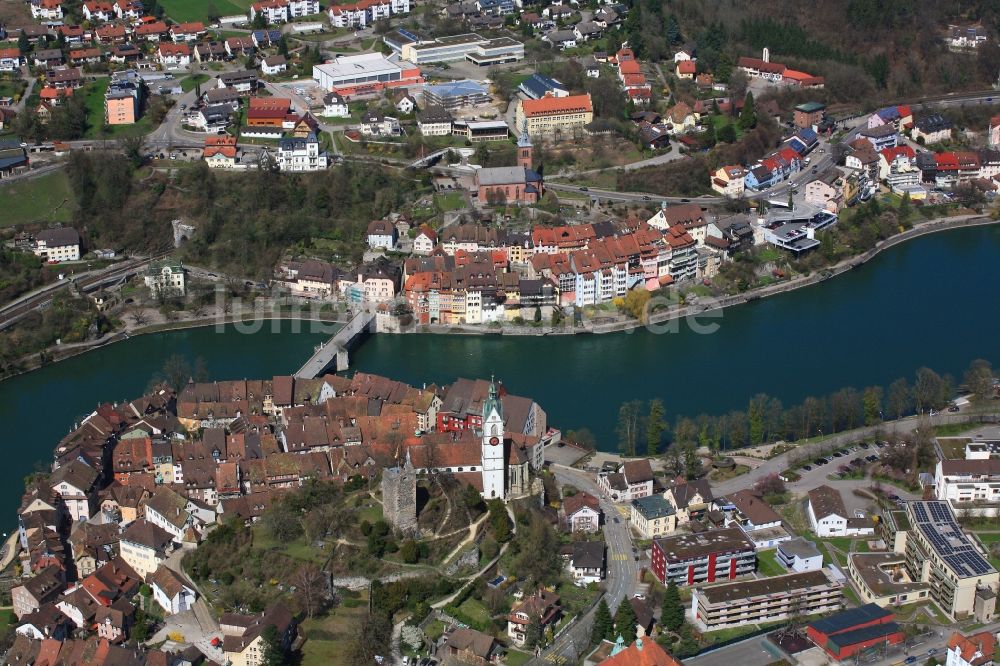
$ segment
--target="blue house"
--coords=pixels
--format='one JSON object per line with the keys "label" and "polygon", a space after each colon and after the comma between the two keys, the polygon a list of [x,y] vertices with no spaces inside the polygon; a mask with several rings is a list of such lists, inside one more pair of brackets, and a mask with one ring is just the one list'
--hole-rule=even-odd
{"label": "blue house", "polygon": [[765,189],[779,182],[783,179],[780,171],[773,171],[764,165],[760,164],[748,170],[744,180],[746,188],[757,190]]}
{"label": "blue house", "polygon": [[566,96],[570,93],[561,82],[546,76],[535,73],[529,77],[519,86],[519,90],[532,99],[540,99],[548,94],[558,97]]}

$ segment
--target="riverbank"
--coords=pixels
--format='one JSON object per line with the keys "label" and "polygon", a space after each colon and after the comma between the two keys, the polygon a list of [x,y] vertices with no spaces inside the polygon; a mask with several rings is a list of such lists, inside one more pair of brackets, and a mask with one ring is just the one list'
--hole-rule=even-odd
{"label": "riverbank", "polygon": [[655,329],[656,325],[663,324],[687,317],[693,317],[721,311],[731,306],[744,304],[818,284],[865,264],[882,252],[910,240],[938,232],[956,229],[1000,224],[1000,220],[978,214],[928,220],[877,244],[869,251],[808,275],[801,275],[779,283],[762,287],[739,294],[717,298],[709,298],[692,305],[680,305],[652,313],[646,322],[633,319],[611,322],[585,322],[580,326],[533,326],[529,324],[517,325],[509,324],[498,327],[463,325],[433,325],[414,327],[401,332],[414,333],[521,336],[600,334],[628,332],[642,328]]}
{"label": "riverbank", "polygon": [[[152,334],[217,326],[226,326],[242,324],[291,321],[321,322],[325,324],[345,323],[336,317],[325,317],[298,313],[286,315],[271,313],[263,316],[253,312],[223,315],[210,314],[185,320],[168,321],[143,325],[126,326],[122,329],[92,341],[54,346],[40,352],[35,352],[19,361],[19,371],[0,376],[0,382],[50,365],[136,337]],[[244,317],[249,314],[253,314],[255,318],[249,323]]]}
{"label": "riverbank", "polygon": [[[859,256],[844,260],[827,269],[743,293],[690,305],[682,305],[653,313],[646,322],[631,319],[613,322],[584,322],[582,326],[559,326],[506,325],[498,328],[468,325],[445,326],[441,325],[414,326],[399,330],[401,334],[411,333],[450,334],[505,337],[542,336],[619,333],[645,328],[654,332],[665,329],[659,326],[687,317],[712,316],[730,307],[753,302],[818,284],[863,265],[884,251],[913,239],[942,231],[1000,224],[1000,220],[976,214],[929,220],[879,243],[875,247]],[[98,340],[54,347],[28,355],[19,364],[20,370],[1,377],[0,381],[141,335],[186,329],[237,324],[243,321],[246,315],[253,314],[256,321],[298,320],[343,323],[338,318],[304,314],[301,310],[287,315],[270,311],[265,316],[255,311],[221,315],[212,312],[200,317],[142,325],[129,325]]]}

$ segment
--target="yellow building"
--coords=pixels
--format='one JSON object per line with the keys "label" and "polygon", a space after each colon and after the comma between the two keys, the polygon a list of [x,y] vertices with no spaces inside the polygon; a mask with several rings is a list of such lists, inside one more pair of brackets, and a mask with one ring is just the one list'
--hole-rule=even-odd
{"label": "yellow building", "polygon": [[674,506],[661,495],[654,495],[633,500],[630,506],[630,520],[633,527],[645,540],[670,534],[676,530],[677,524],[677,514]]}
{"label": "yellow building", "polygon": [[223,649],[228,663],[232,666],[261,666],[264,662],[264,643],[262,635],[267,626],[275,626],[283,649],[287,650],[294,640],[296,633],[296,624],[294,618],[288,608],[279,602],[268,608],[263,612],[255,615],[247,615],[227,613],[220,617],[220,626],[224,634],[223,641]]}
{"label": "yellow building", "polygon": [[575,95],[564,97],[545,97],[533,100],[520,100],[517,107],[515,121],[518,128],[527,127],[528,134],[533,135],[551,136],[556,134],[571,135],[574,130],[580,130],[593,121],[593,109],[591,97],[589,93],[581,95]]}

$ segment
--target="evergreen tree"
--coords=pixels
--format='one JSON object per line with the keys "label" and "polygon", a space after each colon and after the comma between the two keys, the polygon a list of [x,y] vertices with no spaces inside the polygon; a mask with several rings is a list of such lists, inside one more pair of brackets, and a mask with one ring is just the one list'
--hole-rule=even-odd
{"label": "evergreen tree", "polygon": [[703,147],[708,148],[714,147],[717,142],[717,136],[714,122],[709,120],[706,128],[702,135],[701,144],[702,142]]}
{"label": "evergreen tree", "polygon": [[905,192],[900,202],[898,210],[898,218],[900,222],[905,224],[909,217],[911,210],[911,201],[909,192]]}
{"label": "evergreen tree", "polygon": [[703,470],[701,460],[697,453],[694,442],[687,444],[684,449],[684,459],[685,475],[687,479],[692,480],[697,478],[703,474]]}
{"label": "evergreen tree", "polygon": [[666,26],[666,34],[667,40],[670,45],[676,45],[680,43],[682,39],[679,23],[675,15],[671,14],[667,19]]}
{"label": "evergreen tree", "polygon": [[676,583],[671,580],[666,589],[662,605],[661,620],[661,624],[667,629],[671,631],[677,631],[684,623],[684,610]]}
{"label": "evergreen tree", "polygon": [[681,627],[679,632],[680,636],[680,640],[677,645],[675,655],[680,658],[692,656],[697,653],[700,647],[696,639],[693,634],[691,626],[685,622]]}
{"label": "evergreen tree", "polygon": [[636,637],[637,616],[628,598],[622,600],[617,609],[614,619],[614,629],[616,634],[621,634],[627,643],[631,643]]}
{"label": "evergreen tree", "polygon": [[603,596],[598,604],[592,629],[591,644],[597,644],[604,640],[614,640],[614,622],[605,598]]}
{"label": "evergreen tree", "polygon": [[30,43],[28,38],[26,34],[22,31],[18,39],[18,48],[21,54],[22,55],[26,55],[30,50]]}
{"label": "evergreen tree", "polygon": [[526,630],[524,643],[526,648],[532,649],[538,645],[541,639],[541,628],[537,620],[533,619],[529,624]]}
{"label": "evergreen tree", "polygon": [[649,413],[646,424],[647,455],[652,456],[656,456],[659,452],[659,448],[665,431],[667,427],[665,419],[665,410],[661,399],[652,399],[649,404]]}
{"label": "evergreen tree", "polygon": [[260,635],[263,643],[261,664],[264,666],[283,666],[286,662],[286,654],[281,643],[281,640],[276,627],[272,624],[264,628]]}
{"label": "evergreen tree", "polygon": [[746,95],[744,105],[739,117],[739,125],[741,129],[746,130],[754,128],[757,123],[757,118],[753,93],[748,91]]}

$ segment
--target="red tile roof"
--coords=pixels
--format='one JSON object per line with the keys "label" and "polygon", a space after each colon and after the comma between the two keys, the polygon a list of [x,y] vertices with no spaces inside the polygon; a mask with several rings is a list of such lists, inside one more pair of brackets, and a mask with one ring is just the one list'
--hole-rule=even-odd
{"label": "red tile roof", "polygon": [[552,115],[569,113],[592,112],[592,101],[589,93],[581,95],[575,95],[564,97],[545,97],[535,100],[522,100],[522,107],[525,117]]}

